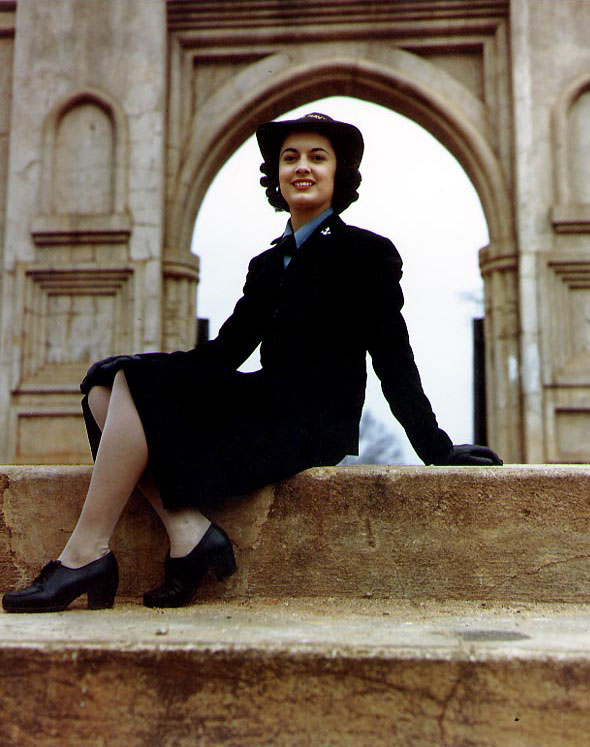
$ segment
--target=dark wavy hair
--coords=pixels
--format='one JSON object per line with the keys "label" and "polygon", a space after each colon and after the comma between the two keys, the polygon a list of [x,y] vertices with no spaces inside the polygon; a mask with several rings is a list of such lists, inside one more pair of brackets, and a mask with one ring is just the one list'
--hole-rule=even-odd
{"label": "dark wavy hair", "polygon": [[[348,161],[344,152],[338,147],[338,143],[332,141],[337,161],[334,182],[334,192],[332,202],[333,209],[338,214],[342,212],[358,199],[358,190],[362,179],[359,169]],[[260,170],[264,175],[260,180],[260,184],[264,187],[268,201],[276,210],[289,212],[289,207],[280,191],[278,172],[279,168],[279,152],[277,151],[273,158],[265,161],[260,165]]]}

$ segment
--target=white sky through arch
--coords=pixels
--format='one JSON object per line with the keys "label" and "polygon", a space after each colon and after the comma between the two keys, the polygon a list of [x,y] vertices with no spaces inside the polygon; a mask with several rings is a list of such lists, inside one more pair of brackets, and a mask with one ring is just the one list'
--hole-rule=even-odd
{"label": "white sky through arch", "polygon": [[[341,215],[344,221],[387,236],[394,242],[404,261],[403,289],[406,301],[403,311],[423,384],[440,424],[455,443],[472,442],[472,345],[471,318],[483,314],[483,285],[478,266],[478,250],[488,243],[487,225],[476,191],[457,160],[428,132],[410,120],[384,107],[348,97],[329,97],[297,108],[279,117],[286,120],[315,110],[357,125],[365,138],[365,154],[361,165],[362,181],[359,200]],[[263,188],[259,186],[261,157],[253,136],[226,162],[209,189],[200,209],[193,237],[193,251],[201,257],[201,280],[198,290],[198,316],[211,319],[211,336],[215,335],[241,293],[249,259],[267,248],[271,240],[281,234],[288,215],[276,212],[267,204]],[[404,463],[421,463],[409,445],[402,430],[389,411],[369,362],[367,407],[403,441]],[[247,366],[251,370],[257,367],[257,359]]]}

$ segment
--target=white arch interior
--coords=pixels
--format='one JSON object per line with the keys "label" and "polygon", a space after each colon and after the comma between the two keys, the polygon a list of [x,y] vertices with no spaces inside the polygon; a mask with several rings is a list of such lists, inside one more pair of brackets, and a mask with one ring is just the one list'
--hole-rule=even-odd
{"label": "white arch interior", "polygon": [[[361,170],[363,177],[359,199],[342,216],[345,221],[391,237],[404,259],[403,289],[406,299],[404,314],[425,388],[440,422],[455,443],[473,440],[472,371],[472,317],[483,315],[483,285],[478,266],[478,249],[488,243],[487,225],[477,193],[459,163],[433,136],[412,121],[384,107],[361,100],[339,96],[314,101],[284,114],[281,118],[289,118],[317,110],[359,126],[365,138],[366,148]],[[240,294],[249,259],[268,247],[270,240],[281,234],[288,215],[272,211],[258,182],[261,158],[253,136],[236,151],[216,176],[200,208],[193,236],[193,250],[201,258],[201,279],[198,296],[198,315],[210,319],[211,335],[215,335]],[[366,407],[400,440],[405,464],[420,464],[399,425],[393,419],[370,367]],[[259,363],[256,353],[243,369],[255,369]]]}

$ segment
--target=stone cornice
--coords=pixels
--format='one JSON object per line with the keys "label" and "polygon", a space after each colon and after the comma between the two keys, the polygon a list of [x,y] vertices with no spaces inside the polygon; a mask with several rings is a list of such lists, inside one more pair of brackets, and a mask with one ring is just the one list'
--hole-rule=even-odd
{"label": "stone cornice", "polygon": [[0,38],[5,37],[13,37],[15,33],[16,0],[0,0]]}
{"label": "stone cornice", "polygon": [[88,243],[97,244],[125,243],[129,238],[132,228],[131,216],[126,212],[101,215],[78,215],[74,214],[60,215],[39,215],[32,220],[31,233],[34,243],[39,246],[48,246],[58,244],[83,244]]}
{"label": "stone cornice", "polygon": [[168,28],[174,31],[186,31],[225,34],[243,33],[248,31],[263,34],[267,32],[277,33],[280,29],[301,31],[306,27],[320,34],[337,33],[349,26],[355,26],[357,36],[364,26],[377,33],[385,27],[398,26],[423,22],[425,26],[435,27],[441,23],[466,25],[496,24],[508,16],[509,0],[414,0],[410,2],[395,0],[383,0],[377,4],[356,0],[295,0],[288,2],[277,0],[252,0],[245,2],[230,0],[213,0],[206,2],[199,0],[167,0]]}
{"label": "stone cornice", "polygon": [[568,204],[566,205],[553,205],[551,212],[551,220],[554,230],[559,233],[590,233],[590,204]]}

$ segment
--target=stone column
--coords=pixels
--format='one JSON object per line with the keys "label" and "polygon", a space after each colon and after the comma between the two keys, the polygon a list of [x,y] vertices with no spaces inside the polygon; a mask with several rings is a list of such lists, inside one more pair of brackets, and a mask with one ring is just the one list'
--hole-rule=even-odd
{"label": "stone column", "polygon": [[517,269],[518,258],[511,243],[494,242],[480,251],[480,266],[485,282],[486,383],[488,423],[487,428],[488,444],[505,458],[514,463],[522,461],[521,404],[520,379]]}
{"label": "stone column", "polygon": [[168,352],[193,347],[196,342],[197,327],[196,310],[196,292],[199,276],[199,261],[198,257],[187,252],[176,255],[166,251],[163,266],[163,278],[164,282],[163,293],[163,317],[164,321],[163,338],[163,351]]}
{"label": "stone column", "polygon": [[590,155],[590,4],[585,0],[556,3],[551,0],[514,0],[510,1],[513,91],[515,118],[515,155],[516,187],[514,200],[519,250],[519,288],[525,455],[526,462],[588,462],[590,458],[590,313],[590,171],[588,166]]}
{"label": "stone column", "polygon": [[88,452],[79,409],[79,382],[90,362],[110,354],[162,349],[162,264],[165,82],[166,78],[166,25],[164,0],[83,0],[54,0],[47,2],[20,0],[17,5],[6,222],[2,276],[2,326],[0,344],[0,458],[6,462],[86,462]]}
{"label": "stone column", "polygon": [[14,45],[14,36],[15,14],[13,10],[0,6],[0,262],[3,255],[7,177],[8,167],[8,147],[10,135],[10,124]]}

